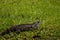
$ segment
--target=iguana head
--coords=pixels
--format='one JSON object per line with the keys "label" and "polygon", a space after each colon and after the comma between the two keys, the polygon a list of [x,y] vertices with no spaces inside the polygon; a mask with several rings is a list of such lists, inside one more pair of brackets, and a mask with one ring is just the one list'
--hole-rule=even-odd
{"label": "iguana head", "polygon": [[41,21],[37,20],[33,23],[32,27],[34,28],[38,27],[38,26],[40,22]]}

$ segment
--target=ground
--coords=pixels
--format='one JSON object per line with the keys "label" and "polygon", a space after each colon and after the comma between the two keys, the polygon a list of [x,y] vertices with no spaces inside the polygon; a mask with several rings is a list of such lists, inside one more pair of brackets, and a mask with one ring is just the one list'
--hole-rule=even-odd
{"label": "ground", "polygon": [[[26,32],[22,32],[20,34],[16,36],[16,38],[15,37],[9,38],[8,40],[17,40],[18,39],[18,40],[23,40],[24,39],[24,40],[33,40],[33,36],[38,35],[41,36],[38,39],[40,39],[40,40],[60,40],[60,0],[0,0],[0,33],[10,27],[10,26],[12,26],[12,25],[16,25],[16,24],[30,24],[30,23],[33,23],[35,20],[37,20],[37,19],[40,20],[40,24],[37,30],[34,30],[34,31],[26,31]],[[6,38],[9,37],[10,35],[7,34],[7,35],[4,36],[4,37],[0,38],[1,40],[4,40],[4,37],[6,37]],[[16,38],[18,38],[16,39]],[[7,39],[6,40],[7,40]]]}

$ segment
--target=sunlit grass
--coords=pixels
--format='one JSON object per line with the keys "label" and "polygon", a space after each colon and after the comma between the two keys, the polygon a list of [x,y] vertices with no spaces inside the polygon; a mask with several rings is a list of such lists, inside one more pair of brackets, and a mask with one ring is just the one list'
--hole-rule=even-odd
{"label": "sunlit grass", "polygon": [[[8,28],[12,25],[21,24],[28,24],[33,23],[36,19],[37,21],[37,17],[40,21],[40,24],[38,28],[38,29],[33,32],[32,31],[22,32],[18,35],[16,36],[18,37],[16,38],[21,37],[19,39],[19,40],[23,38],[27,38],[27,40],[29,39],[32,40],[32,38],[35,34],[36,36],[38,32],[40,37],[41,35],[41,40],[43,39],[46,40],[44,39],[48,40],[49,40],[49,38],[52,38],[54,40],[58,40],[60,37],[60,1],[58,0],[9,0],[11,1],[7,0],[0,0],[0,30],[1,32]],[[14,36],[13,38],[10,38],[8,39],[15,40]],[[2,38],[0,38],[0,39],[4,39]],[[48,39],[47,39],[47,38],[48,38]]]}

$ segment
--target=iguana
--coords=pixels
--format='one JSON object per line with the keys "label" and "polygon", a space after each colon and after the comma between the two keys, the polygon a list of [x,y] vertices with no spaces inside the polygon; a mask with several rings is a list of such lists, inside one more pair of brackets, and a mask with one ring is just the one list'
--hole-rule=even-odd
{"label": "iguana", "polygon": [[4,31],[0,34],[2,36],[6,34],[9,34],[11,32],[19,33],[20,32],[26,31],[37,28],[39,23],[39,20],[37,20],[37,21],[31,24],[21,24],[12,26]]}

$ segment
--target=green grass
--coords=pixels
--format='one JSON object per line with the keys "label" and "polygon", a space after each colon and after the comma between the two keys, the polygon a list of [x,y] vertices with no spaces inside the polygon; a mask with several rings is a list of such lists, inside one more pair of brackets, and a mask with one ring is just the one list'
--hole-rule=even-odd
{"label": "green grass", "polygon": [[[32,40],[32,38],[35,34],[36,36],[38,32],[39,34],[37,35],[41,36],[41,40],[60,40],[60,0],[0,0],[0,32],[1,32],[8,28],[12,25],[21,24],[25,24],[29,23],[27,24],[32,23],[36,20],[37,17],[40,21],[40,24],[37,30],[33,32],[32,31],[22,32],[18,35],[17,34],[17,38],[20,38],[18,39],[21,40],[24,38],[27,38],[27,40]],[[8,38],[11,40],[15,40],[16,38],[14,37],[12,38]],[[10,35],[5,35],[5,37],[8,37]],[[2,40],[3,40],[3,36],[2,38],[0,38]]]}

